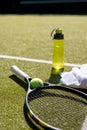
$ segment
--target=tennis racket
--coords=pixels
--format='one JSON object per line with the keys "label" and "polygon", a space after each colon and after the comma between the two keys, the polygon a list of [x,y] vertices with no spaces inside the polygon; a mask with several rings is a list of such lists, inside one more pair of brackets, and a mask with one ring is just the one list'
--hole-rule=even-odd
{"label": "tennis racket", "polygon": [[30,77],[16,66],[15,65],[11,67],[11,70],[22,79],[26,81],[28,86],[28,88],[25,99],[26,109],[27,113],[29,117],[34,123],[37,126],[41,128],[39,129],[52,130],[87,130],[87,94],[84,93],[75,89],[63,86],[58,86],[54,84],[44,84],[42,87],[31,90],[30,87],[30,81],[32,78]]}

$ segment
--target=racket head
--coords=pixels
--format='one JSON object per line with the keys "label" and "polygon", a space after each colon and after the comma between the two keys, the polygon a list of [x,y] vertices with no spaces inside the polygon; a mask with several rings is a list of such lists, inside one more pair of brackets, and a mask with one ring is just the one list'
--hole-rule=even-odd
{"label": "racket head", "polygon": [[[39,126],[40,126],[45,129],[56,130],[61,130],[59,129],[68,130],[72,129],[74,130],[78,129],[82,129],[83,127],[87,127],[87,94],[84,93],[74,89],[62,86],[52,85],[46,85],[41,88],[38,88],[30,92],[29,90],[26,95],[26,99],[25,104],[26,104],[27,112],[29,116],[34,122],[36,124]],[[86,130],[85,128],[83,129]],[[85,121],[86,119],[86,123]]]}
{"label": "racket head", "polygon": [[28,89],[25,102],[28,114],[31,119],[37,124],[47,130],[58,130],[63,129],[68,130],[72,129],[77,130],[77,129],[86,130],[87,128],[87,94],[85,94],[79,91],[75,90],[71,88],[61,86],[51,85],[46,85],[41,88],[36,89],[34,90],[30,90],[30,84],[29,80],[31,80],[31,78],[25,73],[16,66],[12,66],[11,69],[12,71],[22,79],[28,82]]}

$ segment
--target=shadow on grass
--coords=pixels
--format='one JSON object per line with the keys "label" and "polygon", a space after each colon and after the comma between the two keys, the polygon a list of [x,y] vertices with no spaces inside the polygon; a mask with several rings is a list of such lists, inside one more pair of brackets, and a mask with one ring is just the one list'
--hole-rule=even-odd
{"label": "shadow on grass", "polygon": [[60,83],[60,78],[61,78],[60,74],[56,73],[55,72],[54,74],[52,69],[51,72],[50,76],[48,80],[49,83],[56,84]]}
{"label": "shadow on grass", "polygon": [[[35,126],[30,119],[27,113],[26,106],[24,102],[23,110],[24,116],[26,121],[30,128],[31,126],[31,129],[36,130],[41,130]],[[26,83],[20,79],[15,75],[12,75],[8,77],[14,81],[19,85],[27,92],[27,83]]]}

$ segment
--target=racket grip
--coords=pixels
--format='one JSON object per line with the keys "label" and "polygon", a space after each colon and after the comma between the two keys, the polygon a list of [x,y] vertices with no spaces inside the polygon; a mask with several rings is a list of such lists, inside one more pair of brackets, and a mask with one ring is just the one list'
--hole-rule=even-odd
{"label": "racket grip", "polygon": [[12,66],[11,67],[11,71],[13,72],[23,80],[30,79],[28,75],[17,67],[18,66],[14,65]]}

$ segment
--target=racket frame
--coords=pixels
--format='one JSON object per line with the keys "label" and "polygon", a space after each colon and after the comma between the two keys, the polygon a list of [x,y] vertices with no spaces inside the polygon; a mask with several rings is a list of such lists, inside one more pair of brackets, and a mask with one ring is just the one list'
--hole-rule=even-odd
{"label": "racket frame", "polygon": [[28,100],[29,94],[33,92],[33,91],[37,91],[39,89],[43,89],[46,88],[44,89],[50,88],[51,89],[53,87],[58,87],[58,89],[70,92],[82,97],[86,99],[87,98],[87,94],[76,89],[67,87],[68,86],[60,86],[53,84],[45,84],[47,85],[40,87],[42,88],[38,88],[31,90],[30,87],[30,80],[33,78],[30,77],[24,72],[17,67],[18,66],[13,65],[11,68],[12,71],[17,75],[18,75],[18,77],[27,82],[28,88],[25,98],[25,102],[27,113],[31,119],[32,120],[38,125],[43,128],[47,130],[61,130],[61,129],[54,127],[50,125],[43,121],[35,115],[31,109],[30,109]]}

